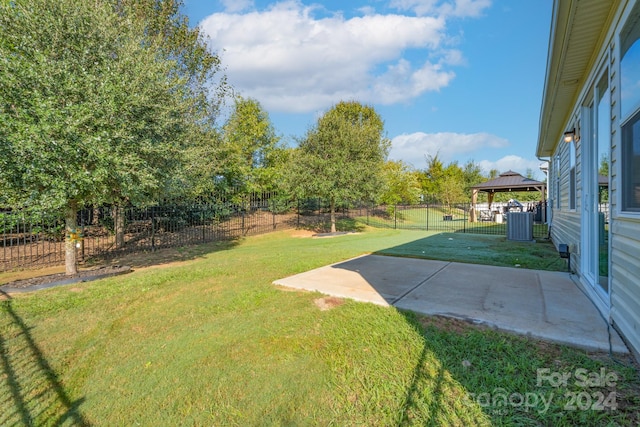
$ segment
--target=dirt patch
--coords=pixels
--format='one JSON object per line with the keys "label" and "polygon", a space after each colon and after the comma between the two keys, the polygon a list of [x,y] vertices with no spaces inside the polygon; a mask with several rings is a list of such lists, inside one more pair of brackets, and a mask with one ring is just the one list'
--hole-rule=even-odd
{"label": "dirt patch", "polygon": [[335,237],[344,236],[351,234],[357,234],[353,232],[328,232],[326,233],[316,233],[312,236],[315,238],[331,238]]}
{"label": "dirt patch", "polygon": [[314,300],[314,304],[322,311],[326,311],[341,305],[345,303],[344,299],[335,297],[325,297],[319,298]]}
{"label": "dirt patch", "polygon": [[358,234],[353,232],[333,232],[335,233],[327,232],[320,232],[311,230],[301,229],[294,229],[296,230],[291,230],[290,235],[291,237],[300,238],[329,238],[342,236],[352,234]]}
{"label": "dirt patch", "polygon": [[295,230],[291,230],[290,236],[292,237],[301,238],[310,238],[314,236],[312,235],[317,234],[314,232],[309,230],[299,229],[293,229]]}

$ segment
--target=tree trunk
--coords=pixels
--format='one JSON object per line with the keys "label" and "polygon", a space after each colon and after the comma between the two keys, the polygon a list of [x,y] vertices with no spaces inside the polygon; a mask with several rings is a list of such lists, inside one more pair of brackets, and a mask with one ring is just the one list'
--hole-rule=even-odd
{"label": "tree trunk", "polygon": [[112,215],[114,222],[115,243],[115,247],[119,249],[125,247],[125,219],[124,210],[121,206],[115,205],[112,211]]}
{"label": "tree trunk", "polygon": [[79,234],[77,228],[77,206],[76,202],[70,202],[65,211],[65,226],[66,230],[65,249],[65,270],[67,275],[72,275],[77,273],[77,261],[76,244],[79,240],[78,239]]}
{"label": "tree trunk", "polygon": [[336,223],[335,202],[334,198],[330,198],[330,211],[331,229],[331,233],[335,233],[336,231]]}

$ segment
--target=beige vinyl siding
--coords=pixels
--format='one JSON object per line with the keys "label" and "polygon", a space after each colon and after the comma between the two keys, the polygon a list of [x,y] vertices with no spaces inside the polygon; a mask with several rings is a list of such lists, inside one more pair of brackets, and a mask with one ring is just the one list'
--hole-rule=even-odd
{"label": "beige vinyl siding", "polygon": [[[619,330],[636,352],[640,352],[640,280],[640,265],[638,257],[638,247],[640,240],[626,238],[618,234],[614,239],[612,257],[614,261],[612,267],[612,287],[610,316],[615,327]],[[640,229],[639,223],[625,225],[619,228],[625,228]]]}
{"label": "beige vinyl siding", "polygon": [[[611,165],[610,193],[611,213],[610,222],[611,250],[610,254],[611,264],[611,301],[610,316],[614,325],[633,348],[636,354],[640,353],[640,218],[636,219],[625,218],[619,215],[620,166],[620,120],[619,113],[620,93],[619,86],[620,78],[619,74],[620,64],[619,50],[612,42],[609,49],[610,55],[611,77],[610,81],[612,109]],[[623,25],[619,25],[619,31]]]}
{"label": "beige vinyl siding", "polygon": [[[556,247],[560,244],[568,244],[570,249],[571,257],[571,267],[572,271],[579,271],[580,261],[580,206],[579,202],[580,186],[580,159],[579,152],[580,146],[578,141],[576,149],[576,210],[569,210],[570,154],[570,150],[569,143],[561,141],[557,148],[557,152],[560,156],[560,210],[554,207],[551,232],[552,239]],[[552,171],[555,180],[556,170]]]}
{"label": "beige vinyl siding", "polygon": [[613,230],[611,259],[612,263],[611,315],[611,319],[616,327],[634,348],[636,352],[640,352],[640,220],[634,220],[619,218],[614,223]]}

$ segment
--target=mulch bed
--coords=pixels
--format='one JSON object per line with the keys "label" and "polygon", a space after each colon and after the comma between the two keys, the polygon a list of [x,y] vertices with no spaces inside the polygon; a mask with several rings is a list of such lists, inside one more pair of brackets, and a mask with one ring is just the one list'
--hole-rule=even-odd
{"label": "mulch bed", "polygon": [[40,289],[53,286],[77,282],[82,282],[94,280],[115,275],[127,273],[131,271],[131,267],[116,265],[114,266],[106,266],[80,271],[76,274],[72,275],[68,275],[64,273],[60,273],[19,280],[0,285],[0,291],[8,291],[21,290],[23,291]]}

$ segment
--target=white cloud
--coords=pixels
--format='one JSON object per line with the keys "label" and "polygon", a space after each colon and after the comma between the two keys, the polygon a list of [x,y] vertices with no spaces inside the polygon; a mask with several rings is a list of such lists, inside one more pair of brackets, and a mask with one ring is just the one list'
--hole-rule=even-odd
{"label": "white cloud", "polygon": [[420,16],[435,13],[438,8],[438,0],[392,0],[390,3],[390,7],[405,11],[410,10]]}
{"label": "white cloud", "polygon": [[411,134],[404,134],[393,138],[389,158],[395,160],[402,160],[419,169],[426,167],[426,156],[437,156],[446,164],[462,157],[470,159],[472,153],[480,153],[488,148],[504,148],[510,144],[506,139],[486,133],[465,134],[446,132],[431,134],[418,132]]}
{"label": "white cloud", "polygon": [[254,0],[221,0],[226,12],[231,13],[235,13],[250,9],[250,8],[254,7]]}
{"label": "white cloud", "polygon": [[[211,15],[200,24],[204,31],[210,36],[212,47],[219,52],[232,85],[243,94],[258,99],[267,110],[286,112],[309,112],[328,107],[341,100],[355,99],[361,102],[373,104],[390,104],[407,102],[429,91],[436,91],[448,85],[456,74],[449,68],[464,63],[461,52],[447,47],[446,20],[441,16],[375,15],[370,8],[364,16],[347,19],[340,14],[327,15],[326,9],[322,11],[323,18],[314,18],[315,7],[308,7],[297,1],[278,2],[268,10],[243,13],[219,13]],[[420,51],[422,59],[416,60],[406,55],[408,50]]]}
{"label": "white cloud", "polygon": [[527,159],[514,155],[507,155],[496,161],[481,160],[478,163],[485,173],[493,169],[497,170],[501,173],[511,170],[525,175],[529,168],[533,173],[534,178],[541,180],[545,180],[544,175],[540,170],[541,161],[537,160]]}
{"label": "white cloud", "polygon": [[466,17],[476,17],[481,15],[483,11],[491,5],[491,0],[456,0],[450,1],[428,0],[391,0],[390,6],[399,10],[412,11],[418,16],[422,16],[430,14],[436,14],[445,16]]}

